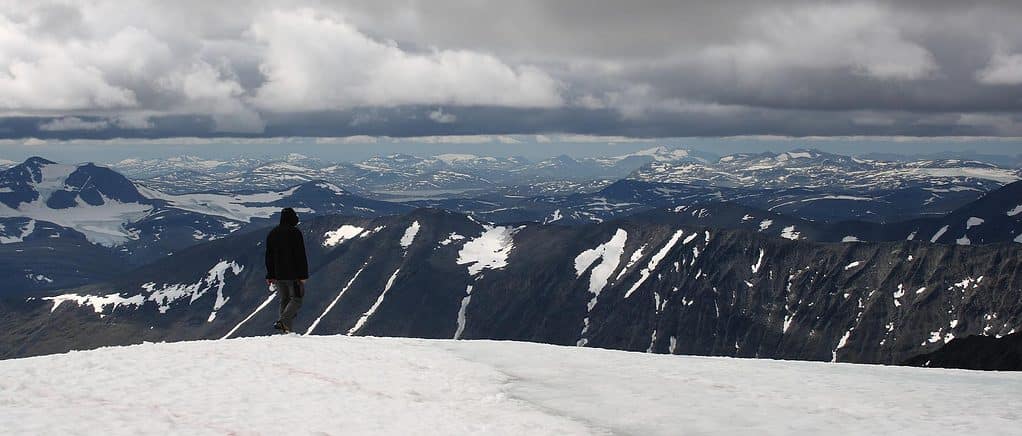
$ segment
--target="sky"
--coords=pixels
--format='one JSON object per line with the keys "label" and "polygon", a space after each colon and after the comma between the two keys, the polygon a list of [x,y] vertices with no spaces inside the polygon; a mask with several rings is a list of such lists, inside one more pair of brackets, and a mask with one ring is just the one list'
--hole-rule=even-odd
{"label": "sky", "polygon": [[[249,147],[252,152],[288,144],[328,144],[346,151],[401,148],[401,144],[459,151],[472,141],[429,139],[486,136],[499,152],[608,147],[622,143],[684,143],[725,151],[741,142],[745,148],[765,149],[819,143],[844,152],[974,150],[1003,154],[1022,154],[1022,2],[917,0],[893,2],[849,1],[630,1],[572,0],[466,1],[364,0],[336,1],[0,1],[0,153],[14,156],[43,143],[64,154],[131,146],[154,154],[203,137],[211,148]],[[537,138],[604,137],[598,141],[541,141]]]}

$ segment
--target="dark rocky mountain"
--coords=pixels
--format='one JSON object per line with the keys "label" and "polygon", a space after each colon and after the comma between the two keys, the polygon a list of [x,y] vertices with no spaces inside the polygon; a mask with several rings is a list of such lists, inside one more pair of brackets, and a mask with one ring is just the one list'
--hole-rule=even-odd
{"label": "dark rocky mountain", "polygon": [[[596,224],[572,226],[530,224],[493,226],[453,212],[425,209],[404,215],[375,218],[321,217],[303,223],[312,274],[296,329],[303,333],[458,338],[507,339],[666,353],[883,363],[899,363],[967,335],[1011,335],[1022,327],[1022,244],[963,246],[910,241],[844,244],[794,241],[742,230],[717,230],[670,220],[684,215],[638,216]],[[203,339],[270,334],[276,308],[263,280],[262,243],[265,231],[242,232],[185,249],[135,271],[122,273],[105,282],[62,291],[50,297],[5,298],[0,309],[0,351],[5,358],[144,341]]]}
{"label": "dark rocky mountain", "polygon": [[993,337],[976,335],[954,339],[937,350],[911,358],[905,364],[911,366],[981,370],[1012,371],[1022,371],[1022,331],[1001,337]]}

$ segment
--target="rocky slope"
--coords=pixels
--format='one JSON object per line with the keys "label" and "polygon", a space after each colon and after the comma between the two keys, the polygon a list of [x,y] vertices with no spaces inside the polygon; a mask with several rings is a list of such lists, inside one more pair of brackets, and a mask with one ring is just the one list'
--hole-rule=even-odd
{"label": "rocky slope", "polygon": [[[769,237],[748,231],[716,230],[641,217],[573,227],[545,225],[494,226],[446,211],[420,210],[407,215],[377,218],[326,217],[303,223],[312,271],[306,301],[295,327],[302,333],[424,337],[509,339],[663,353],[860,362],[897,363],[969,334],[1005,335],[1017,332],[1022,323],[1022,245],[959,246],[917,242],[834,244]],[[153,264],[96,285],[69,290],[47,298],[6,298],[0,311],[0,348],[6,358],[112,344],[270,334],[276,308],[263,280],[261,244],[265,235],[261,231],[234,235],[187,249]]]}
{"label": "rocky slope", "polygon": [[914,357],[905,362],[906,365],[924,367],[1008,371],[1022,371],[1022,331],[1002,337],[970,336],[963,338],[956,338],[937,350]]}

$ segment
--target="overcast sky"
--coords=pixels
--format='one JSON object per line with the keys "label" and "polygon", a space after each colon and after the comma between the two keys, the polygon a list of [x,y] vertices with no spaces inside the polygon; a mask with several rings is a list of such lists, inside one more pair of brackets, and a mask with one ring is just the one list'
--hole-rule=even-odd
{"label": "overcast sky", "polygon": [[[1022,2],[904,1],[893,2],[785,1],[602,1],[598,0],[251,2],[219,1],[0,1],[0,138],[16,141],[75,139],[199,137],[301,137],[582,134],[640,138],[757,136],[1022,137]],[[1022,141],[992,140],[1022,147]]]}

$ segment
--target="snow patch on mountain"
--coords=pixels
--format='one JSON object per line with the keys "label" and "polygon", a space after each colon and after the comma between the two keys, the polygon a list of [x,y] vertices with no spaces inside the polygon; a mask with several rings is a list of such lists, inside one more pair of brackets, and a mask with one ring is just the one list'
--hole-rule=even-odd
{"label": "snow patch on mountain", "polygon": [[339,245],[346,241],[354,238],[365,232],[365,228],[357,226],[345,224],[335,230],[329,231],[324,234],[324,239],[323,246],[330,247]]}
{"label": "snow patch on mountain", "polygon": [[[25,238],[32,234],[35,229],[36,221],[29,219],[22,227],[17,235],[12,235],[0,236],[0,244],[6,244],[23,242]],[[6,227],[0,223],[0,232],[6,232]]]}
{"label": "snow patch on mountain", "polygon": [[227,272],[237,276],[244,270],[244,266],[234,261],[225,261],[221,260],[208,271],[205,277],[192,284],[166,284],[158,285],[152,281],[141,285],[147,295],[146,300],[155,302],[158,306],[160,313],[165,313],[175,301],[188,298],[189,305],[202,297],[207,292],[215,288],[217,294],[212,310],[210,321],[215,317],[215,312],[219,310],[230,298],[223,295],[223,290],[226,284]]}
{"label": "snow patch on mountain", "polygon": [[583,327],[578,342],[578,346],[584,346],[587,341],[584,337],[588,330],[589,324],[589,314],[595,306],[602,291],[605,287],[611,275],[617,268],[624,253],[624,247],[627,240],[627,232],[623,229],[617,229],[611,239],[593,249],[583,251],[575,259],[574,264],[576,272],[576,277],[581,277],[596,261],[600,262],[591,270],[588,291],[593,295],[587,304],[587,315],[583,321]]}
{"label": "snow patch on mountain", "polygon": [[515,228],[504,226],[493,226],[484,224],[482,234],[466,242],[458,254],[457,265],[466,265],[470,275],[474,276],[486,269],[500,269],[507,266],[507,259],[514,246],[513,241],[513,236],[520,228]]}
{"label": "snow patch on mountain", "polygon": [[[256,218],[268,218],[280,211],[281,207],[268,205],[269,203],[288,198],[302,186],[298,185],[286,190],[247,194],[231,194],[209,193],[185,194],[176,195],[168,194],[141,186],[138,187],[139,192],[148,198],[166,201],[169,206],[180,209],[206,215],[217,216],[237,221],[250,222]],[[297,212],[314,212],[310,208],[293,208]]]}
{"label": "snow patch on mountain", "polygon": [[407,250],[412,244],[414,240],[420,229],[420,224],[418,221],[414,221],[406,230],[399,242],[402,248]]}
{"label": "snow patch on mountain", "polygon": [[466,237],[455,232],[452,232],[444,239],[439,242],[440,246],[445,246],[460,240],[466,239]]}
{"label": "snow patch on mountain", "polygon": [[53,303],[51,307],[51,313],[55,311],[63,302],[71,302],[79,306],[92,306],[93,310],[102,317],[105,317],[106,306],[112,306],[110,309],[111,312],[119,306],[128,306],[137,307],[143,304],[145,300],[142,295],[136,295],[129,297],[124,297],[117,293],[102,295],[104,296],[96,295],[65,294],[49,297],[43,297],[42,300],[50,301]]}
{"label": "snow patch on mountain", "polygon": [[945,225],[942,227],[931,237],[930,242],[932,243],[936,243],[937,239],[938,241],[942,235],[949,229],[949,225]]}
{"label": "snow patch on mountain", "polygon": [[66,294],[42,299],[54,302],[51,312],[55,310],[62,302],[69,301],[81,306],[91,305],[96,313],[103,317],[106,306],[111,306],[111,311],[122,305],[137,307],[148,301],[155,302],[160,313],[166,313],[174,302],[187,298],[190,305],[211,290],[216,289],[216,295],[208,321],[212,322],[217,313],[230,299],[223,294],[228,272],[236,276],[244,270],[244,266],[234,261],[225,261],[221,260],[209,270],[205,276],[194,283],[188,284],[166,284],[158,285],[153,282],[143,284],[138,294],[126,297],[122,296],[123,293],[112,293],[104,296],[90,295]]}
{"label": "snow patch on mountain", "polygon": [[976,217],[969,217],[966,223],[966,230],[970,229],[973,227],[978,226],[984,223],[985,221],[984,219]]}
{"label": "snow patch on mountain", "polygon": [[1010,210],[1006,212],[1006,216],[1012,217],[1022,213],[1022,204],[1016,206]]}
{"label": "snow patch on mountain", "polygon": [[792,226],[788,226],[782,229],[780,236],[785,239],[796,240],[800,238],[800,232],[795,231],[796,228],[793,224]]}

